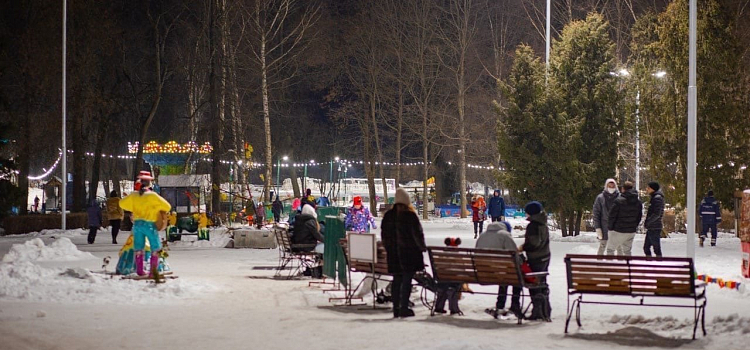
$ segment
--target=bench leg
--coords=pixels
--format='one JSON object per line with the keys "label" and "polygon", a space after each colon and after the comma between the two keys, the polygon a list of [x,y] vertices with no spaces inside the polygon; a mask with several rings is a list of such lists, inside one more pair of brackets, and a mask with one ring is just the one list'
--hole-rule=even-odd
{"label": "bench leg", "polygon": [[579,327],[581,327],[580,314],[580,301],[581,297],[579,295],[579,297],[573,300],[572,305],[571,304],[566,318],[565,329],[565,333],[569,333],[568,332],[569,323],[572,317],[574,310],[576,314],[576,320]]}
{"label": "bench leg", "polygon": [[703,302],[699,307],[696,303],[696,312],[694,322],[694,326],[693,335],[692,339],[695,340],[696,339],[696,335],[698,324],[699,320],[700,321],[703,334],[704,338],[706,336],[705,323],[705,309],[706,303],[705,298]]}

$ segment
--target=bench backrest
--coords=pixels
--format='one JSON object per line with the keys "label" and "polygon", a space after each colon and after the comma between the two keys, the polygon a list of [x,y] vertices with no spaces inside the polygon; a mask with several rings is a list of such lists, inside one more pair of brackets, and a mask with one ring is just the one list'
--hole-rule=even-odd
{"label": "bench backrest", "polygon": [[517,252],[488,249],[481,249],[446,247],[428,247],[428,250],[434,278],[439,282],[455,282],[494,285],[507,285],[524,286]]}
{"label": "bench backrest", "polygon": [[356,261],[351,261],[348,257],[348,241],[344,238],[340,240],[340,244],[346,257],[350,269],[354,272],[372,273],[374,268],[374,273],[381,275],[389,275],[387,261],[387,253],[381,241],[377,241],[377,261],[374,265],[369,263]]}
{"label": "bench backrest", "polygon": [[565,259],[569,293],[610,294],[644,296],[695,297],[694,269],[693,260],[689,258],[661,258],[585,255],[567,255]]}
{"label": "bench backrest", "polygon": [[276,225],[273,229],[276,240],[279,247],[282,251],[287,252],[291,252],[291,239],[288,232],[288,229]]}

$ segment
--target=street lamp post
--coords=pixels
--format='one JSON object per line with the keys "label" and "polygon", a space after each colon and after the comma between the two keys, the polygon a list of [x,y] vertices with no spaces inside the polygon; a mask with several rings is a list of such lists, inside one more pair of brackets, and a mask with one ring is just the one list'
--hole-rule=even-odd
{"label": "street lamp post", "polygon": [[279,183],[280,179],[280,169],[281,159],[282,159],[286,162],[288,160],[288,156],[284,156],[281,158],[277,159],[277,175],[276,188],[277,188],[276,192],[277,196],[279,195],[280,191],[280,187]]}

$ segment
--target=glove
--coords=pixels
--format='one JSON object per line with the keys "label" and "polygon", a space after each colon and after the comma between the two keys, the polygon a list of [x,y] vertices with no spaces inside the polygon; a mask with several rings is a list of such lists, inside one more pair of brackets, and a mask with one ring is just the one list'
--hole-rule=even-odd
{"label": "glove", "polygon": [[596,231],[598,239],[601,240],[603,239],[603,233],[601,229],[602,228],[597,228]]}

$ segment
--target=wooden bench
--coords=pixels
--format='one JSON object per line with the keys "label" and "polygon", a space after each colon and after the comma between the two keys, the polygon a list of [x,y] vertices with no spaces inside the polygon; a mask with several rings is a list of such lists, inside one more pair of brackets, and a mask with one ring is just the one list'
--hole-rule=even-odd
{"label": "wooden bench", "polygon": [[312,251],[304,251],[315,247],[317,244],[292,244],[290,235],[287,228],[281,226],[275,225],[272,230],[273,230],[279,250],[279,263],[275,277],[280,277],[283,270],[289,267],[290,271],[286,278],[291,279],[295,277],[303,268],[307,267],[311,268],[316,261],[322,258],[320,253]]}
{"label": "wooden bench", "polygon": [[[428,247],[428,251],[434,278],[437,283],[465,283],[485,285],[512,286],[530,289],[540,289],[546,287],[546,283],[542,277],[547,276],[548,272],[540,272],[524,274],[521,270],[519,257],[517,251],[506,251],[490,249],[482,249],[447,247]],[[521,293],[520,303],[523,310],[524,299],[528,294]],[[518,324],[522,323],[523,315],[517,315]],[[521,314],[525,314],[531,304],[530,302]],[[497,293],[488,293],[472,292],[476,294],[490,294],[497,295]],[[527,282],[525,278],[533,279],[533,282]]]}
{"label": "wooden bench", "polygon": [[[705,284],[696,282],[693,260],[689,258],[662,258],[588,255],[566,255],[565,260],[568,284],[568,312],[565,325],[565,333],[567,333],[570,319],[575,310],[577,324],[581,327],[580,312],[581,304],[596,304],[694,308],[694,321],[693,338],[694,340],[699,320],[705,337],[705,311],[706,301]],[[638,303],[614,302],[603,300],[584,300],[584,294],[593,295],[624,296],[641,299]],[[651,297],[684,299],[690,302],[681,304],[645,303],[645,299]],[[578,296],[571,303],[571,298],[574,294]]]}

